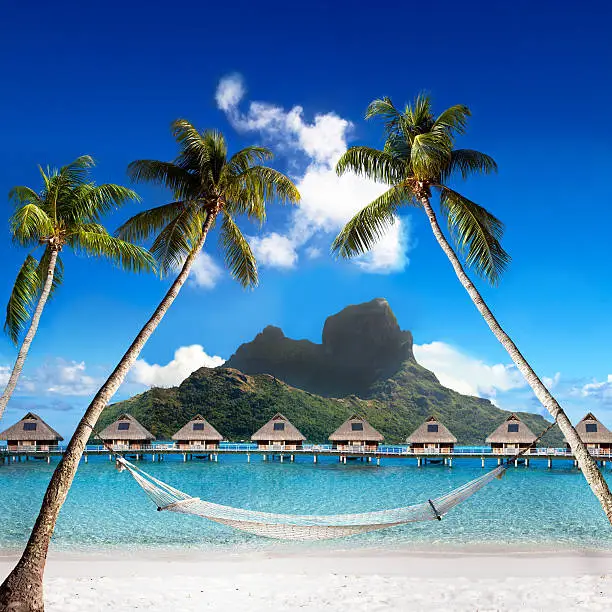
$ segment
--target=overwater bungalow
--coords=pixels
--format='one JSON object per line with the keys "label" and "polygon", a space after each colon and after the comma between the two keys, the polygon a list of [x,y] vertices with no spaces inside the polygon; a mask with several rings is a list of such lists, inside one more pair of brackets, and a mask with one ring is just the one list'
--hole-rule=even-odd
{"label": "overwater bungalow", "polygon": [[457,438],[450,432],[446,426],[439,421],[434,416],[430,416],[427,420],[420,425],[406,440],[414,453],[449,453],[453,451],[454,446],[457,442]]}
{"label": "overwater bungalow", "polygon": [[363,418],[357,415],[353,415],[329,436],[333,449],[346,451],[369,452],[375,452],[384,440],[384,436],[373,427]]}
{"label": "overwater bungalow", "polygon": [[22,419],[4,431],[0,433],[0,440],[7,441],[8,450],[13,451],[47,451],[52,447],[57,446],[58,442],[63,441],[63,437],[37,415],[29,411]]}
{"label": "overwater bungalow", "polygon": [[257,443],[260,450],[294,450],[301,449],[306,437],[283,415],[277,412],[270,420],[251,436],[251,440]]}
{"label": "overwater bungalow", "polygon": [[536,440],[536,436],[529,428],[517,415],[511,414],[497,429],[486,438],[486,443],[491,446],[493,452],[501,454],[513,454],[529,446]]}
{"label": "overwater bungalow", "polygon": [[198,414],[173,435],[172,438],[180,449],[185,450],[217,450],[219,447],[219,442],[224,438],[204,417]]}
{"label": "overwater bungalow", "polygon": [[149,445],[156,437],[143,426],[132,416],[126,413],[122,415],[113,423],[100,432],[98,437],[105,442],[110,444],[114,450],[142,450],[143,446]]}
{"label": "overwater bungalow", "polygon": [[[594,454],[598,454],[602,453],[609,454],[612,450],[612,434],[590,411],[576,426],[575,428],[579,436],[589,451]],[[570,449],[569,444],[566,448]]]}

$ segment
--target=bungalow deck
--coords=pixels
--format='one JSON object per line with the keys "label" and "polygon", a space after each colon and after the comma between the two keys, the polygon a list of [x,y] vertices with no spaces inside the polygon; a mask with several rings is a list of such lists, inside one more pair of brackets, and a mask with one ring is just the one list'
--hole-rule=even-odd
{"label": "bungalow deck", "polygon": [[[213,461],[218,461],[220,456],[229,455],[244,456],[249,463],[252,455],[261,456],[264,461],[275,460],[292,462],[301,457],[308,457],[314,464],[322,457],[335,457],[340,462],[346,464],[348,460],[354,459],[381,464],[381,460],[386,458],[414,460],[419,468],[431,462],[440,463],[452,467],[454,461],[464,459],[480,459],[483,469],[487,460],[495,460],[499,464],[514,457],[516,453],[495,451],[486,447],[459,447],[450,452],[437,452],[433,450],[412,449],[406,446],[382,446],[375,450],[357,447],[349,450],[333,448],[329,445],[305,445],[301,448],[280,445],[258,446],[254,444],[236,444],[226,443],[215,449],[193,446],[188,450],[171,443],[159,443],[150,445],[142,445],[136,449],[123,446],[113,447],[113,451],[139,460],[163,461],[166,456],[178,455],[186,462],[195,458],[204,458]],[[52,457],[61,457],[65,451],[65,447],[57,446],[43,449],[23,447],[16,449],[0,448],[0,465],[15,462],[34,460],[46,460],[49,464]],[[571,452],[564,448],[534,448],[514,462],[516,467],[520,462],[528,467],[531,459],[546,460],[550,469],[555,460],[572,461],[576,464],[575,458]],[[104,445],[88,445],[84,451],[83,460],[87,463],[90,456],[108,456],[111,461],[114,457]],[[605,466],[612,461],[612,451],[593,451],[592,455],[600,465]]]}

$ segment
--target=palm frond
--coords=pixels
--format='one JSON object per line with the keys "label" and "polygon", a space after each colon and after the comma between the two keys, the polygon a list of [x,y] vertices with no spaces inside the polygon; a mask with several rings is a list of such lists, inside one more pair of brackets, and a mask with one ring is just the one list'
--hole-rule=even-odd
{"label": "palm frond", "polygon": [[468,119],[471,115],[470,109],[464,105],[454,105],[442,112],[436,119],[433,125],[433,130],[441,129],[445,131],[449,136],[454,137],[455,134],[464,134],[467,126]]}
{"label": "palm frond", "polygon": [[156,269],[155,259],[148,250],[130,242],[124,241],[109,234],[104,227],[98,224],[82,224],[77,231],[69,236],[67,240],[71,247],[76,251],[90,256],[106,258],[122,269],[133,272],[149,272]]}
{"label": "palm frond", "polygon": [[268,148],[257,146],[251,146],[244,148],[231,156],[227,163],[227,168],[229,173],[234,176],[238,175],[244,172],[249,168],[258,163],[270,160],[273,158],[273,154]]}
{"label": "palm frond", "polygon": [[27,204],[34,204],[40,207],[42,206],[42,201],[40,195],[30,188],[26,186],[15,186],[9,191],[8,198],[17,207]]}
{"label": "palm frond", "polygon": [[357,175],[366,177],[374,181],[390,185],[402,180],[405,176],[407,168],[405,163],[403,163],[388,152],[365,146],[351,147],[341,156],[336,165],[336,172],[339,177],[349,171]]}
{"label": "palm frond", "polygon": [[95,162],[91,156],[87,155],[82,155],[69,164],[60,168],[58,174],[62,179],[62,183],[73,187],[84,183],[87,179],[91,168],[95,166]]}
{"label": "palm frond", "polygon": [[470,149],[454,149],[451,154],[451,158],[450,162],[445,170],[442,174],[443,178],[449,178],[454,172],[459,172],[464,180],[473,174],[489,174],[497,171],[497,165],[493,158],[486,154]]}
{"label": "palm frond", "polygon": [[411,171],[418,180],[429,181],[434,177],[440,176],[449,165],[451,157],[452,143],[446,135],[432,132],[427,132],[416,136],[413,140],[411,150]]}
{"label": "palm frond", "polygon": [[401,117],[401,113],[394,105],[389,97],[385,97],[380,99],[376,99],[371,102],[368,107],[365,114],[365,119],[377,118],[381,118],[384,122],[387,129],[392,131],[396,128]]}
{"label": "palm frond", "polygon": [[136,203],[141,201],[140,196],[133,190],[117,184],[105,184],[99,185],[87,184],[74,191],[74,198],[67,198],[60,208],[62,218],[71,218],[76,221],[83,219],[97,221],[103,216],[121,207],[131,201]]}
{"label": "palm frond", "polygon": [[17,344],[19,336],[26,326],[30,318],[30,312],[38,297],[40,285],[37,269],[39,261],[31,255],[28,255],[25,260],[19,271],[6,308],[6,315],[4,329],[14,344]]}
{"label": "palm frond", "polygon": [[243,287],[255,287],[258,283],[258,273],[256,261],[250,246],[248,242],[230,215],[224,212],[221,225],[220,234],[220,240],[224,255],[226,264],[233,278],[240,282]]}
{"label": "palm frond", "polygon": [[397,209],[403,205],[419,205],[414,196],[409,186],[405,184],[401,184],[392,187],[361,210],[347,223],[335,239],[331,248],[332,252],[344,258],[348,258],[368,252],[395,222]]}
{"label": "palm frond", "polygon": [[192,203],[188,202],[179,201],[146,210],[133,216],[124,223],[116,230],[115,235],[121,239],[136,243],[145,241],[162,230],[165,226],[171,222]]}
{"label": "palm frond", "polygon": [[132,181],[139,183],[146,182],[151,183],[165,187],[171,190],[176,199],[183,199],[197,190],[198,186],[196,178],[186,170],[171,162],[165,162],[154,160],[137,160],[130,163],[128,167],[128,175]]}
{"label": "palm frond", "polygon": [[458,250],[463,255],[468,266],[473,268],[482,277],[493,285],[497,285],[511,258],[501,245],[501,239],[503,235],[503,223],[484,208],[445,186],[438,186],[440,190],[440,200],[441,208],[447,219],[450,232]]}
{"label": "palm frond", "polygon": [[200,212],[193,208],[186,208],[178,214],[163,228],[155,239],[150,250],[157,261],[160,274],[164,275],[181,266],[187,256],[199,238],[201,234],[205,213]]}
{"label": "palm frond", "polygon": [[29,203],[21,206],[14,212],[9,221],[14,242],[23,246],[33,246],[39,243],[40,241],[53,235],[54,231],[54,225],[51,219],[41,207],[34,203]]}

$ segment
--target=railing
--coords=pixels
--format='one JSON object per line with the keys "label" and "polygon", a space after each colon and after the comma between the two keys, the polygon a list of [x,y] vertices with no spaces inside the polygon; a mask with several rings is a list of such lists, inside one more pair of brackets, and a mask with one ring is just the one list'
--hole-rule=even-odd
{"label": "railing", "polygon": [[[218,449],[202,446],[181,447],[175,443],[142,444],[139,448],[131,448],[125,445],[117,445],[112,447],[114,451],[138,454],[152,454],[158,452],[182,453],[187,452],[213,451],[238,453],[261,452],[279,452],[295,454],[348,455],[357,453],[364,456],[403,456],[416,457],[429,455],[500,458],[500,457],[511,458],[520,449],[505,449],[495,452],[489,447],[456,447],[450,452],[439,449],[413,449],[406,445],[371,447],[354,447],[334,448],[328,444],[306,444],[297,449],[291,445],[270,445],[262,448],[256,444],[224,442],[220,444]],[[65,452],[65,446],[36,447],[32,446],[9,447],[5,445],[0,447],[0,455],[36,455],[59,454]],[[566,458],[574,458],[571,450],[564,448],[533,448],[520,456],[530,458],[549,458],[553,457]],[[612,459],[612,450],[589,449],[590,454],[597,459]],[[105,454],[109,452],[108,447],[101,445],[89,445],[84,449],[87,454]]]}

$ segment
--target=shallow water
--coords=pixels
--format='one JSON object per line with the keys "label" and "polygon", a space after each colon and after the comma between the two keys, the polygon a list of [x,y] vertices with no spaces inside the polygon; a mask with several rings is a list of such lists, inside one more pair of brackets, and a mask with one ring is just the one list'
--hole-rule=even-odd
{"label": "shallow water", "polygon": [[[479,460],[457,459],[453,468],[436,465],[417,468],[413,459],[401,460],[383,459],[381,466],[358,462],[342,465],[330,458],[323,458],[314,466],[311,458],[299,457],[295,463],[263,462],[253,455],[249,465],[244,457],[220,456],[218,463],[204,461],[182,462],[179,457],[167,457],[163,463],[140,462],[143,469],[189,494],[218,503],[266,511],[305,514],[331,514],[384,509],[407,505],[438,496],[484,473]],[[531,467],[510,468],[502,479],[491,484],[438,521],[407,525],[335,542],[291,545],[312,547],[397,546],[419,549],[510,546],[519,549],[581,548],[612,551],[612,530],[582,476],[568,461],[557,461],[555,469],[547,470],[545,461],[531,460]],[[221,547],[236,549],[274,549],[288,544],[262,539],[191,516],[158,512],[127,472],[119,474],[107,458],[97,457],[81,465],[57,525],[54,541],[55,550],[169,548],[206,550]],[[0,551],[11,551],[23,546],[34,522],[46,486],[57,463],[34,461],[0,466]],[[605,471],[608,481],[612,481],[611,471]],[[491,469],[497,464],[491,460],[486,469]]]}

